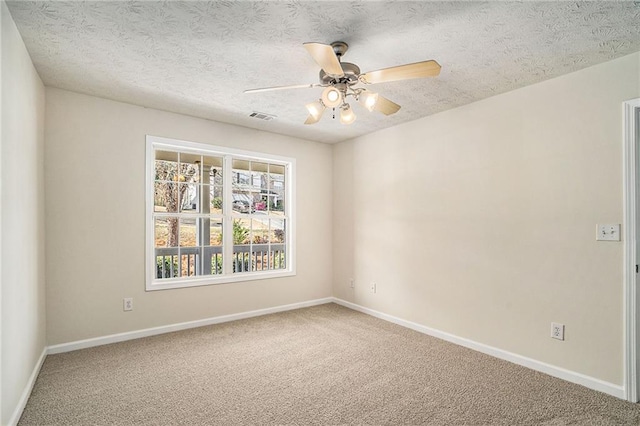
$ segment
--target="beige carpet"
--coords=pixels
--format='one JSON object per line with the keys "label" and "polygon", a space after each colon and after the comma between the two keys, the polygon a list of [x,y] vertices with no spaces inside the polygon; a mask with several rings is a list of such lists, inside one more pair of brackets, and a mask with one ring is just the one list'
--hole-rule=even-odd
{"label": "beige carpet", "polygon": [[640,406],[436,339],[333,304],[320,306],[50,356],[46,359],[19,425],[179,425],[287,424],[438,425],[603,425],[640,424]]}

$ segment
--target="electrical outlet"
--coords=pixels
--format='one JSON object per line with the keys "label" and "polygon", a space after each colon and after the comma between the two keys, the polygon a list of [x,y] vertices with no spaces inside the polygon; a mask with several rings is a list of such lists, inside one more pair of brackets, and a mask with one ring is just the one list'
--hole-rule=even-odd
{"label": "electrical outlet", "polygon": [[133,298],[124,298],[123,301],[123,311],[132,311],[133,309]]}
{"label": "electrical outlet", "polygon": [[372,293],[376,293],[377,287],[376,283],[374,282],[372,282],[370,288]]}
{"label": "electrical outlet", "polygon": [[351,289],[355,288],[355,281],[352,277],[350,280],[350,288],[353,288]]}
{"label": "electrical outlet", "polygon": [[552,321],[551,326],[551,337],[555,339],[562,340],[564,340],[564,325],[559,323],[553,323]]}
{"label": "electrical outlet", "polygon": [[601,241],[621,241],[620,234],[620,224],[605,224],[603,225],[597,225],[597,233],[596,240]]}

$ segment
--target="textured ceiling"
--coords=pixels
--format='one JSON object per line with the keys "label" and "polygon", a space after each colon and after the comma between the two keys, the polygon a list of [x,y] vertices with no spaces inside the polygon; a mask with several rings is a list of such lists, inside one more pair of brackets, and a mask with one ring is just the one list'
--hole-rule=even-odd
{"label": "textured ceiling", "polygon": [[[7,1],[10,10],[40,76],[47,85],[126,102],[323,142],[336,142],[432,114],[567,73],[640,50],[640,2],[435,2],[219,1],[213,2],[153,1],[53,2]],[[243,95],[245,89],[269,86],[317,83],[319,68],[301,44],[309,41],[329,44],[340,39],[350,45],[343,61],[356,63],[363,72],[435,58],[443,67],[439,77],[366,86],[402,106],[398,113],[389,117],[356,106],[357,122],[347,127],[326,113],[318,124],[303,125],[308,114],[304,105],[318,98],[322,89],[296,89]],[[254,111],[272,114],[278,118],[268,122],[248,117]]]}

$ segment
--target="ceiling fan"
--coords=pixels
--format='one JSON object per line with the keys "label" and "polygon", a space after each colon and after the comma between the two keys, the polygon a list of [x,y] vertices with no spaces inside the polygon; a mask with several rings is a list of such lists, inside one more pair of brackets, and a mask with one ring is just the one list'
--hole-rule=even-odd
{"label": "ceiling fan", "polygon": [[350,105],[346,101],[348,97],[352,97],[369,111],[379,111],[386,115],[395,114],[401,107],[397,104],[376,93],[360,87],[355,87],[359,82],[365,85],[417,78],[437,76],[440,72],[441,67],[435,60],[430,60],[361,73],[360,68],[355,64],[341,61],[341,57],[346,53],[348,46],[346,42],[338,41],[330,45],[310,42],[302,44],[321,68],[319,75],[320,83],[270,87],[245,90],[244,94],[286,89],[324,87],[321,98],[316,101],[305,105],[310,114],[304,124],[314,124],[318,122],[326,108],[340,108],[340,121],[344,124],[352,124],[356,117]]}

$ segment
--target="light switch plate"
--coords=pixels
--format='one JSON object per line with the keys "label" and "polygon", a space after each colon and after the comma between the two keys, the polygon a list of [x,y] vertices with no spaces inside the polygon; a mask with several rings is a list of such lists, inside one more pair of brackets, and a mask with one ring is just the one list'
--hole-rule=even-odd
{"label": "light switch plate", "polygon": [[601,241],[620,241],[620,224],[604,224],[602,225],[597,225],[597,233],[596,240]]}

